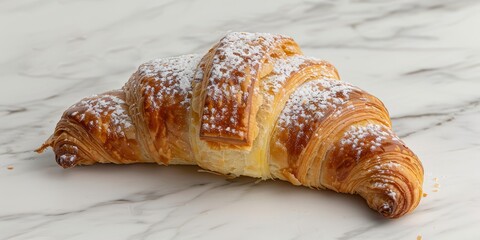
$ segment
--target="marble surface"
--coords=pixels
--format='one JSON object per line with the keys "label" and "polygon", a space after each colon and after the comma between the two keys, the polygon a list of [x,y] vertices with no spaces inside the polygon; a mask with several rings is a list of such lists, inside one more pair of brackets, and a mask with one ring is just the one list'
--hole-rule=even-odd
{"label": "marble surface", "polygon": [[[0,6],[0,239],[342,239],[418,239],[480,239],[480,59],[480,4],[477,0],[333,1],[198,1],[79,1],[3,0]],[[267,181],[256,183],[256,179],[242,178],[230,180],[211,174],[198,172],[196,167],[162,166],[142,164],[125,166],[99,165],[64,170],[57,166],[51,150],[41,156],[31,152],[50,134],[64,109],[85,96],[121,87],[138,65],[151,58],[204,52],[227,31],[249,31],[282,33],[294,37],[306,54],[326,59],[336,65],[343,79],[363,88],[382,99],[391,113],[395,130],[423,161],[425,172],[424,188],[428,194],[414,213],[397,220],[386,220],[368,208],[360,197],[295,187],[281,181]]]}

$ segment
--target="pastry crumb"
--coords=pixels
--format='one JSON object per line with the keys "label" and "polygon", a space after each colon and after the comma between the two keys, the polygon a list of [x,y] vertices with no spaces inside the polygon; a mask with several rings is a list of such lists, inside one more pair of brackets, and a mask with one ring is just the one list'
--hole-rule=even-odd
{"label": "pastry crumb", "polygon": [[435,183],[434,186],[435,188],[439,188],[440,186],[440,184],[439,183]]}
{"label": "pastry crumb", "polygon": [[427,197],[429,195],[427,193],[423,193],[423,197]]}
{"label": "pastry crumb", "polygon": [[436,182],[438,182],[439,179],[436,177],[432,179]]}
{"label": "pastry crumb", "polygon": [[416,239],[418,240],[422,240],[422,236],[420,235],[418,235]]}
{"label": "pastry crumb", "polygon": [[438,192],[438,189],[433,189],[432,192]]}
{"label": "pastry crumb", "polygon": [[7,167],[8,170],[13,170],[14,168],[14,167],[10,165],[8,166]]}

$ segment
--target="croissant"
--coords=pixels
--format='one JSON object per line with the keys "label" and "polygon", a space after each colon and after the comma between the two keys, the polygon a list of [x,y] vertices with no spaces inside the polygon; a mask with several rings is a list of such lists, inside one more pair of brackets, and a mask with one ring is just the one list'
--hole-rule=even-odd
{"label": "croissant", "polygon": [[418,158],[391,130],[391,123],[387,110],[380,100],[359,88],[340,80],[336,68],[328,62],[304,56],[296,42],[291,37],[260,33],[231,32],[227,34],[203,56],[190,55],[152,60],[141,65],[121,89],[85,98],[66,110],[57,125],[53,135],[36,151],[41,152],[48,147],[53,147],[58,164],[64,168],[97,163],[109,163],[124,164],[146,162],[166,165],[173,164],[197,165],[206,170],[235,177],[241,175],[264,179],[281,179],[296,185],[361,195],[372,209],[389,218],[397,218],[415,209],[422,195],[423,168]]}

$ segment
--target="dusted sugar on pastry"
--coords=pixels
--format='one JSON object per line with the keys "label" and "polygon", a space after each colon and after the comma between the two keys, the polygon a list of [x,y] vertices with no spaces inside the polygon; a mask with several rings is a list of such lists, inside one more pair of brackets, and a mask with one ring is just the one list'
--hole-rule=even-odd
{"label": "dusted sugar on pastry", "polygon": [[397,218],[414,210],[422,197],[423,169],[419,158],[393,133],[388,112],[380,100],[359,88],[340,80],[336,68],[326,61],[304,56],[296,42],[288,36],[263,33],[232,32],[226,35],[204,55],[189,55],[152,60],[140,66],[123,88],[83,99],[65,111],[53,134],[37,151],[52,147],[59,165],[66,168],[97,163],[110,163],[123,164],[145,162],[167,165],[172,164],[197,165],[205,170],[231,176],[248,176],[263,179],[281,179],[296,185],[361,195],[371,208],[388,218]]}

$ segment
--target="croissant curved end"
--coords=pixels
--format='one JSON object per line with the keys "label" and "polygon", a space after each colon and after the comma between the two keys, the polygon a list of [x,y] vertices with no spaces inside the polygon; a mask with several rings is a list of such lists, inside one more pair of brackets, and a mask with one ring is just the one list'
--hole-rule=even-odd
{"label": "croissant curved end", "polygon": [[377,210],[377,211],[385,217],[390,217],[395,210],[395,205],[392,205],[386,202]]}
{"label": "croissant curved end", "polygon": [[78,156],[79,151],[77,146],[73,144],[68,142],[58,143],[55,142],[55,136],[52,135],[42,146],[35,150],[35,152],[40,153],[44,151],[49,147],[53,147],[55,154],[55,159],[58,165],[59,165],[63,168],[70,168],[78,165],[80,159]]}
{"label": "croissant curved end", "polygon": [[402,216],[408,212],[401,210],[404,208],[400,206],[399,205],[399,201],[396,200],[390,197],[385,197],[383,201],[380,205],[376,207],[376,210],[385,217],[390,218],[396,218]]}
{"label": "croissant curved end", "polygon": [[373,189],[370,187],[364,188],[358,193],[365,198],[369,207],[375,210],[385,217],[390,218],[398,218],[412,211],[419,203],[422,194],[421,190],[416,190],[412,191],[408,189],[409,188],[413,187],[406,184],[403,186],[399,186],[395,184],[388,184],[382,183],[383,189]]}
{"label": "croissant curved end", "polygon": [[63,154],[61,155],[57,155],[56,157],[56,161],[61,167],[66,168],[70,168],[76,166],[78,162],[77,160],[77,156],[76,155],[68,154]]}
{"label": "croissant curved end", "polygon": [[65,143],[58,143],[54,145],[54,150],[56,154],[56,161],[61,167],[66,168],[70,168],[75,166],[79,163],[79,159],[80,160],[78,156],[79,150],[77,146],[73,144],[68,142],[63,142]]}

